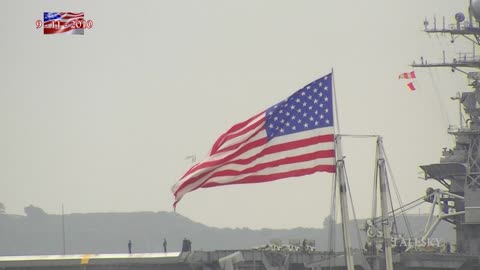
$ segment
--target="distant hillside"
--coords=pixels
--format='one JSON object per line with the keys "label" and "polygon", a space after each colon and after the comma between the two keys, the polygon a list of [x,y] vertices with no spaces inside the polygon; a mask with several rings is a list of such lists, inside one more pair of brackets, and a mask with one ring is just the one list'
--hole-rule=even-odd
{"label": "distant hillside", "polygon": [[[328,230],[323,228],[297,228],[285,230],[275,230],[269,229],[253,230],[245,228],[235,229],[209,227],[172,212],[136,212],[134,213],[105,213],[69,214],[64,216],[66,253],[71,254],[98,253],[125,253],[127,249],[127,243],[130,239],[133,244],[133,252],[163,252],[163,239],[167,238],[169,251],[179,251],[181,247],[181,241],[186,237],[192,241],[192,249],[198,250],[245,249],[269,243],[271,239],[281,239],[285,244],[290,239],[315,239],[317,250],[327,250],[328,244]],[[27,212],[27,216],[0,214],[0,255],[27,255],[62,254],[62,217],[58,215],[50,215],[43,212],[39,207]],[[441,223],[435,236],[450,241],[454,241],[454,232],[449,224]],[[426,216],[409,216],[410,224],[415,232],[421,231],[426,221]],[[337,250],[342,249],[341,238],[341,227],[337,224]],[[357,244],[355,226],[351,223],[353,242]],[[404,223],[399,222],[401,232]],[[358,224],[365,224],[362,220]]]}

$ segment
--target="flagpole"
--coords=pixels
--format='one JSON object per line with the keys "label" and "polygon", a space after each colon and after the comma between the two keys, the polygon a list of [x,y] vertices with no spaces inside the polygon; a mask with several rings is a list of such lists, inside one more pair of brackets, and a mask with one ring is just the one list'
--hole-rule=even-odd
{"label": "flagpole", "polygon": [[354,264],[352,247],[350,238],[350,234],[348,226],[349,220],[348,207],[348,203],[346,194],[347,190],[345,179],[345,174],[344,159],[342,151],[341,142],[340,128],[338,116],[338,109],[336,96],[334,79],[333,74],[333,67],[332,70],[332,89],[335,107],[335,111],[336,121],[333,122],[336,128],[335,143],[336,165],[336,178],[338,182],[341,211],[342,221],[343,240],[344,244],[345,262],[348,270],[354,270]]}
{"label": "flagpole", "polygon": [[340,134],[340,129],[338,112],[337,107],[338,109],[335,87],[334,72],[333,67],[331,72],[332,80],[332,91],[334,104],[335,110],[335,118],[334,125],[336,130],[336,134]]}

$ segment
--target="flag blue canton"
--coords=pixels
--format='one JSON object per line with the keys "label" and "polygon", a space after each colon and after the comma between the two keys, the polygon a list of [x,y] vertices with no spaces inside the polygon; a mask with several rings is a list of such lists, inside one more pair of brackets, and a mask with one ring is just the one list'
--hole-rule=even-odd
{"label": "flag blue canton", "polygon": [[333,126],[332,85],[332,75],[331,73],[307,85],[285,100],[266,110],[266,122],[265,126],[267,134],[267,138],[270,140],[276,137],[314,129]]}
{"label": "flag blue canton", "polygon": [[61,15],[59,13],[55,12],[44,12],[44,23],[47,22],[54,20],[60,19],[61,17]]}

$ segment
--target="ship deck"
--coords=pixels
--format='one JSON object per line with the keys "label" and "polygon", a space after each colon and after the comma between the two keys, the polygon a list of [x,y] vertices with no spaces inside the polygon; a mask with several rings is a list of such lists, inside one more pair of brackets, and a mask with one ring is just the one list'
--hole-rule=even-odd
{"label": "ship deck", "polygon": [[[221,250],[219,251],[203,251],[163,253],[106,254],[56,255],[34,256],[8,256],[0,257],[0,269],[7,270],[31,270],[40,269],[63,270],[86,269],[105,270],[138,270],[157,270],[168,269],[172,270],[191,269],[213,270],[220,269],[254,269],[259,270],[288,269],[292,270],[315,269],[325,269],[331,267],[338,269],[345,269],[343,255],[338,253],[332,261],[330,254],[323,252],[312,252],[308,253],[298,252],[285,252],[254,250]],[[480,256],[449,253],[405,253],[394,255],[395,270],[428,269],[480,269]],[[363,258],[358,253],[355,257],[355,269],[367,269]],[[367,256],[366,260],[374,260],[380,258]]]}

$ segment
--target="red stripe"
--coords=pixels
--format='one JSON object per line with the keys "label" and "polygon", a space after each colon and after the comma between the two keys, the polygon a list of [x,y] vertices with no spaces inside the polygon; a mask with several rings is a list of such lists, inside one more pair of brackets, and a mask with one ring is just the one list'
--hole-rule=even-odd
{"label": "red stripe", "polygon": [[[265,123],[265,117],[263,117],[259,119],[258,118],[256,122],[248,126],[246,124],[244,127],[240,127],[242,128],[236,131],[239,131],[235,133],[231,132],[225,136],[225,141],[227,141],[233,139],[242,135],[252,130],[262,124]],[[252,118],[248,120],[250,120],[251,123],[251,120],[255,120]],[[255,118],[259,115],[257,115],[253,118]]]}
{"label": "red stripe", "polygon": [[[258,183],[267,182],[289,177],[295,177],[307,175],[317,172],[324,172],[335,173],[336,169],[336,165],[319,165],[310,168],[294,170],[286,172],[276,173],[265,175],[251,175],[236,181],[228,183],[218,183],[212,182],[204,184],[191,190],[190,192],[195,190],[199,188],[206,188],[218,186],[237,184],[241,184]],[[180,199],[175,195],[175,201],[173,207],[175,208]]]}
{"label": "red stripe", "polygon": [[256,115],[241,123],[239,123],[233,126],[226,132],[221,135],[217,140],[212,147],[212,149],[210,155],[211,155],[218,151],[222,144],[223,145],[225,141],[227,136],[230,134],[240,130],[246,126],[255,119],[255,118],[264,113],[265,112],[261,112]]}
{"label": "red stripe", "polygon": [[[294,149],[322,143],[330,142],[334,141],[334,134],[329,134],[327,135],[321,135],[309,138],[278,144],[274,144],[264,149],[259,153],[247,159],[242,159],[232,160],[250,150],[261,146],[267,144],[268,141],[266,137],[249,143],[244,146],[231,154],[221,159],[212,161],[204,162],[196,165],[189,170],[181,179],[198,170],[205,168],[212,167],[229,164],[247,164],[256,159],[265,155],[283,151],[286,151]],[[246,163],[241,163],[242,160],[249,161]]]}
{"label": "red stripe", "polygon": [[[181,180],[185,178],[189,175],[203,168],[212,167],[212,169],[204,173],[197,176],[198,177],[191,178],[181,184],[177,190],[173,193],[176,197],[177,193],[187,186],[187,185],[192,184],[210,172],[215,166],[219,166],[223,164],[229,164],[226,162],[241,154],[237,151],[226,157],[222,159],[216,161],[204,162],[197,165],[191,168],[181,179]],[[252,142],[246,145],[242,149],[242,153],[251,149],[264,145],[268,142],[266,137]]]}
{"label": "red stripe", "polygon": [[84,14],[85,13],[81,13],[62,12],[58,14],[62,15],[61,16],[61,19],[71,19],[73,18],[78,19],[82,18],[83,20]]}
{"label": "red stripe", "polygon": [[322,171],[324,172],[335,173],[335,165],[319,165],[314,167],[305,169],[301,169],[287,172],[277,173],[266,175],[254,175],[248,176],[244,178],[231,183],[215,183],[213,182],[202,185],[202,188],[207,188],[211,187],[227,185],[236,184],[242,184],[259,183],[268,182],[284,178],[301,176],[308,175],[313,173]]}
{"label": "red stripe", "polygon": [[335,152],[332,148],[332,150],[324,150],[312,153],[304,154],[296,156],[281,158],[276,160],[255,165],[256,166],[249,167],[243,170],[237,171],[239,170],[230,170],[232,169],[227,170],[219,171],[211,175],[208,179],[211,179],[215,177],[230,176],[237,176],[243,174],[252,173],[257,172],[264,169],[269,168],[290,164],[302,162],[309,161],[317,159],[330,158],[335,156]]}
{"label": "red stripe", "polygon": [[[264,149],[257,154],[248,158],[242,159],[237,159],[226,164],[234,164],[245,165],[250,163],[267,155],[290,150],[304,147],[316,144],[328,142],[333,142],[333,135],[323,135],[306,139],[289,142],[281,144],[273,145]],[[332,136],[331,141],[329,137],[329,136]],[[328,150],[320,150],[323,151],[330,151]]]}
{"label": "red stripe", "polygon": [[333,142],[334,138],[333,133],[328,135],[323,135],[275,145],[270,146],[253,156],[245,159],[241,159],[231,160],[234,158],[252,149],[263,145],[267,143],[267,139],[265,138],[255,141],[246,145],[239,150],[224,158],[219,160],[201,163],[196,166],[191,168],[182,178],[183,179],[190,174],[200,169],[212,167],[212,169],[195,177],[189,179],[180,185],[178,189],[174,192],[175,196],[187,186],[194,183],[208,174],[218,166],[232,164],[241,164],[243,165],[248,164],[266,155],[299,148],[321,143],[329,142]]}
{"label": "red stripe", "polygon": [[[258,164],[254,166],[241,171],[231,170],[218,171],[207,178],[199,185],[190,191],[195,190],[204,186],[205,185],[209,185],[208,181],[215,177],[230,176],[238,176],[244,174],[249,174],[254,173],[267,168],[271,168],[289,164],[291,164],[319,159],[326,158],[334,157],[335,153],[333,149],[331,150],[325,150],[312,153],[285,158],[269,162]],[[238,181],[235,181],[230,184],[234,184]],[[223,186],[230,183],[225,183]],[[329,164],[324,166],[330,166]]]}
{"label": "red stripe", "polygon": [[[224,163],[239,155],[235,155],[235,154],[242,150],[241,154],[252,149],[263,145],[267,143],[268,139],[265,137],[250,142],[236,152],[231,153],[233,154],[228,155],[221,159],[215,161],[211,161],[207,162],[207,161],[197,164],[190,168],[180,179],[181,180],[187,176],[188,175],[195,172],[200,169],[207,167],[211,167],[218,163],[219,164]],[[253,134],[247,139],[243,142],[246,142],[257,135],[257,134],[261,132],[263,130],[259,130]]]}
{"label": "red stripe", "polygon": [[413,70],[410,74],[410,78],[415,79],[416,77],[414,72]]}
{"label": "red stripe", "polygon": [[[236,149],[246,142],[253,138],[254,137],[259,133],[264,130],[263,128],[265,123],[266,122],[262,121],[260,123],[250,126],[248,131],[250,131],[255,128],[256,128],[260,125],[262,125],[262,129],[260,129],[257,131],[253,133],[247,138],[235,144],[233,144],[229,146],[218,150],[215,154],[228,152]],[[253,127],[251,130],[250,127]]]}

